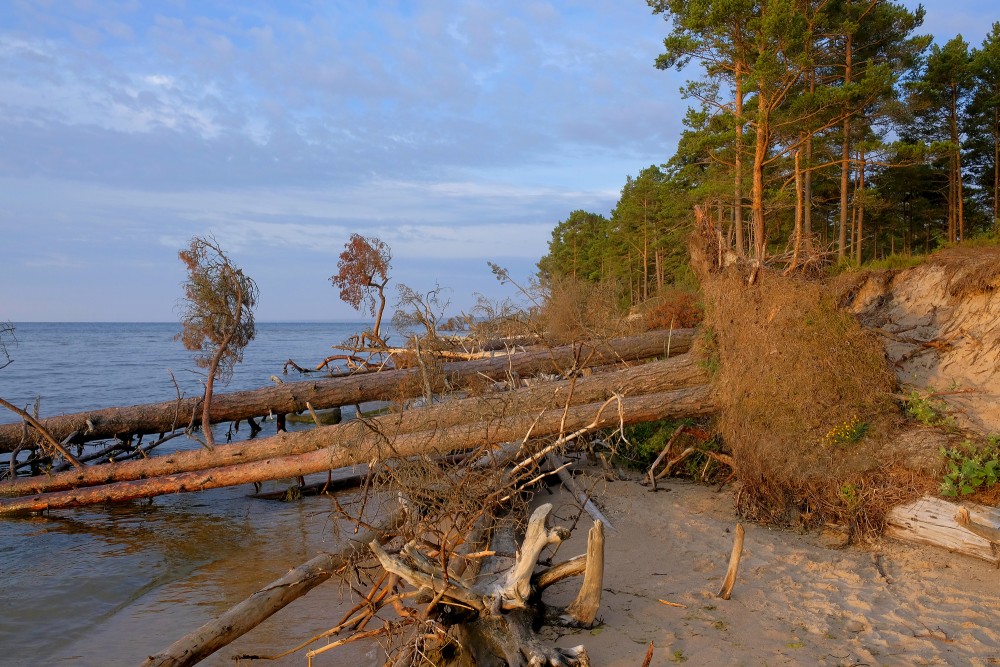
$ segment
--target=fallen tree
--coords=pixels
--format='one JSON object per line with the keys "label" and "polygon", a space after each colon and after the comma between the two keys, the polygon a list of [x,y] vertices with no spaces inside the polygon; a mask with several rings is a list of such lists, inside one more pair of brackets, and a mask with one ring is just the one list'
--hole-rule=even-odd
{"label": "fallen tree", "polygon": [[398,434],[449,427],[463,423],[504,418],[509,415],[601,401],[614,394],[627,396],[660,392],[706,384],[707,373],[689,354],[678,357],[576,379],[545,383],[513,391],[492,393],[383,416],[364,422],[356,421],[293,434],[280,433],[276,436],[227,445],[217,445],[213,451],[202,448],[132,461],[104,464],[43,476],[22,477],[0,483],[0,496],[23,496],[201,470],[311,452],[340,443],[352,442],[371,431]]}
{"label": "fallen tree", "polygon": [[[426,378],[434,392],[439,392],[479,383],[484,379],[503,380],[522,375],[550,372],[566,374],[583,368],[687,352],[693,339],[694,329],[655,331],[641,335],[600,342],[584,343],[515,354],[499,354],[493,358],[442,364],[439,371],[425,378],[420,368],[406,369],[285,383],[256,390],[218,394],[211,402],[209,420],[213,423],[241,420],[262,415],[292,413],[307,409],[307,402],[316,410],[379,400],[395,400],[424,394]],[[188,398],[173,401],[105,409],[41,419],[41,426],[59,442],[76,433],[73,444],[103,439],[136,435],[165,433],[189,424],[201,405],[201,398]],[[2,424],[0,428],[0,452],[10,452],[20,444],[23,435],[21,424]]]}
{"label": "fallen tree", "polygon": [[[547,410],[539,414],[522,412],[500,420],[490,420],[393,436],[370,429],[360,431],[355,439],[335,444],[316,442],[317,450],[304,454],[271,458],[194,472],[170,474],[158,477],[12,499],[0,499],[0,515],[40,511],[138,499],[180,492],[191,492],[268,480],[298,477],[357,464],[421,454],[439,455],[488,443],[497,444],[526,437],[542,437],[585,427],[600,428],[676,417],[699,416],[713,413],[715,408],[707,385],[668,392],[621,398],[618,410],[604,410],[595,418],[601,405],[595,403],[563,409]],[[314,442],[322,429],[281,435],[289,441],[300,439]]]}

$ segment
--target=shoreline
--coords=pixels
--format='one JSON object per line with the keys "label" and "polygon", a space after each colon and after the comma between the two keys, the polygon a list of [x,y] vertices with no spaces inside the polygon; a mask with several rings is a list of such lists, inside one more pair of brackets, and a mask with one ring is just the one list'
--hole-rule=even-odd
{"label": "shoreline", "polygon": [[[711,487],[671,479],[653,493],[633,479],[597,483],[597,501],[614,526],[606,545],[604,592],[594,630],[543,627],[541,638],[563,648],[584,644],[595,666],[634,667],[641,664],[651,640],[654,644],[652,665],[680,664],[707,665],[970,665],[986,667],[1000,663],[1000,628],[995,627],[992,611],[1000,594],[1000,578],[988,563],[934,549],[881,539],[867,547],[830,548],[820,532],[799,533],[747,523],[744,553],[731,601],[720,600],[715,595],[725,574],[737,520],[729,487],[718,493]],[[287,550],[262,534],[247,552],[201,567],[192,576],[151,591],[90,634],[49,659],[56,664],[91,664],[98,650],[130,644],[130,651],[100,664],[132,664],[136,657],[157,651],[316,553],[332,548],[325,501],[303,503],[302,542]],[[334,625],[350,601],[350,589],[340,580],[330,580],[273,616],[262,625],[205,660],[204,665],[233,665],[232,655],[278,653]],[[576,526],[572,537],[558,548],[557,561],[585,552],[589,516],[580,513],[567,491],[540,489],[533,503],[552,502],[554,523]],[[384,653],[376,642],[366,640],[318,655],[313,665],[383,665]],[[575,595],[580,581],[574,578],[550,588],[543,599],[549,604],[567,604]],[[278,661],[235,661],[239,664],[303,665],[305,650]],[[228,600],[196,603],[183,599],[194,590],[202,599],[214,588]],[[233,568],[253,561],[255,570],[235,578]]]}

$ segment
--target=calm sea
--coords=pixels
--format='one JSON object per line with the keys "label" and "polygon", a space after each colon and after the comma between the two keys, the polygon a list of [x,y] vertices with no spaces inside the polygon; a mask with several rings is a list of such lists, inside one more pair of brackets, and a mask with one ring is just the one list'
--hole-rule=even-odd
{"label": "calm sea", "polygon": [[[135,665],[321,551],[337,548],[341,529],[351,529],[334,516],[331,498],[320,497],[289,503],[249,499],[249,487],[158,497],[151,502],[55,512],[45,516],[0,521],[0,665]],[[172,338],[180,326],[172,323],[15,323],[18,343],[9,350],[14,363],[0,371],[0,396],[23,407],[38,398],[41,416],[172,399],[176,396],[170,370],[186,396],[201,394],[200,377],[188,351]],[[289,357],[303,366],[313,365],[332,352],[329,347],[361,329],[360,323],[262,323],[230,385],[220,390],[252,389],[270,384]],[[231,665],[233,654],[276,652],[336,624],[340,593],[329,583],[273,617],[257,631],[208,659],[204,664]],[[382,664],[377,654],[362,654],[359,649],[328,651],[315,665]],[[301,653],[288,660],[258,664],[306,664]],[[292,480],[272,482],[274,488],[288,487]],[[0,421],[17,421],[2,414]]]}
{"label": "calm sea", "polygon": [[[105,407],[171,400],[177,397],[172,375],[186,397],[202,394],[203,372],[192,362],[192,356],[174,336],[181,330],[178,323],[15,323],[17,343],[7,349],[14,362],[0,371],[0,396],[22,408],[40,398],[40,414],[44,417]],[[272,384],[272,375],[289,381],[303,378],[293,371],[282,377],[283,364],[290,358],[303,367],[312,367],[332,353],[331,347],[365,327],[360,322],[333,322],[329,323],[258,323],[256,337],[245,350],[244,361],[238,365],[229,386],[217,387],[217,392],[253,389]],[[19,421],[15,415],[6,411],[0,417],[0,423]]]}

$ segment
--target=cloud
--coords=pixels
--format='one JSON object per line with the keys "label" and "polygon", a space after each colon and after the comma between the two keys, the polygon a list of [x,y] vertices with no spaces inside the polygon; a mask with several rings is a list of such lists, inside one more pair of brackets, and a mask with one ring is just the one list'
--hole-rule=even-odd
{"label": "cloud", "polygon": [[[0,283],[13,294],[45,289],[30,301],[34,318],[62,319],[75,303],[88,302],[88,317],[170,319],[179,275],[175,253],[192,235],[213,233],[272,285],[276,313],[292,313],[329,295],[325,281],[349,232],[379,235],[391,245],[407,283],[433,278],[459,289],[487,289],[477,274],[484,259],[508,260],[527,273],[545,250],[551,228],[576,208],[608,214],[627,175],[668,159],[677,144],[687,103],[676,95],[686,76],[652,67],[669,26],[642,3],[595,0],[516,0],[504,3],[451,0],[394,3],[330,1],[325,3],[105,1],[63,3],[0,2],[0,235],[16,241],[17,255],[0,263]],[[957,3],[929,0],[927,29],[958,32],[977,45],[996,9],[982,0]],[[122,276],[164,282],[144,292]]]}
{"label": "cloud", "polygon": [[[148,189],[219,180],[225,183],[313,183],[327,176],[342,178],[361,173],[396,179],[417,172],[432,176],[475,167],[528,165],[549,159],[610,150],[653,155],[679,125],[662,100],[659,113],[641,117],[619,102],[616,89],[647,97],[652,107],[663,77],[650,66],[658,29],[641,7],[627,12],[647,25],[643,34],[608,35],[599,29],[602,13],[589,9],[581,26],[547,3],[514,4],[500,9],[473,2],[416,5],[403,12],[385,7],[367,11],[355,5],[290,6],[279,11],[263,6],[218,11],[208,2],[183,15],[162,6],[153,16],[122,6],[78,12],[44,37],[34,31],[0,34],[3,63],[0,96],[5,105],[0,136],[13,144],[9,162],[32,165],[43,175],[109,182],[123,178]],[[72,36],[79,26],[96,27],[103,39],[83,44]],[[59,142],[60,151],[32,151],[40,144]]]}

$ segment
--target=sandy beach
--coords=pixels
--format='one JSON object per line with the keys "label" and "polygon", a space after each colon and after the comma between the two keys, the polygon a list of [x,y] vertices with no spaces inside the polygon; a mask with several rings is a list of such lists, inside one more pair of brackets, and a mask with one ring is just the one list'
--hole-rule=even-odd
{"label": "sandy beach", "polygon": [[[884,539],[868,548],[830,548],[830,537],[815,533],[801,534],[745,523],[745,545],[739,576],[729,602],[716,597],[727,567],[737,520],[729,491],[675,481],[654,493],[634,481],[608,482],[601,503],[616,529],[608,542],[600,628],[589,632],[558,633],[558,646],[585,644],[596,666],[641,666],[649,641],[655,644],[652,666],[689,661],[693,665],[1000,665],[1000,624],[997,619],[1000,573],[986,562]],[[575,516],[577,511],[563,493],[551,497],[561,517]],[[582,552],[585,535],[580,529],[563,549],[567,555]],[[575,595],[571,583],[550,601],[565,601]],[[682,608],[663,605],[660,600],[686,605]]]}
{"label": "sandy beach", "polygon": [[[542,636],[560,646],[586,645],[595,667],[639,667],[651,641],[655,643],[652,666],[688,662],[693,665],[969,665],[980,667],[1000,664],[1000,627],[996,613],[1000,590],[1000,573],[986,562],[886,539],[865,547],[838,547],[836,535],[787,531],[746,523],[745,547],[739,575],[730,601],[716,598],[728,563],[737,519],[730,491],[678,481],[661,484],[656,493],[632,479],[605,483],[599,502],[616,529],[608,533],[604,590],[598,628],[588,631],[545,628]],[[321,625],[339,594],[329,582],[271,619],[265,643],[301,633],[301,626],[291,633],[286,624]],[[315,665],[344,665],[359,660],[381,665],[381,650],[371,644],[335,649],[315,659]],[[553,502],[555,522],[571,525],[581,513],[566,492],[540,492],[535,502]],[[555,561],[584,552],[589,516],[582,516],[571,540],[561,545]],[[546,602],[566,605],[575,595],[578,580],[570,580],[547,591]],[[260,645],[252,633],[238,643],[245,649]],[[301,655],[284,664],[306,664]],[[219,653],[232,656],[232,647]]]}
{"label": "sandy beach", "polygon": [[[731,486],[723,489],[670,480],[655,493],[631,479],[596,483],[599,503],[615,528],[607,534],[605,581],[598,627],[589,631],[543,628],[543,638],[560,646],[586,645],[595,667],[641,667],[650,640],[655,644],[652,666],[688,662],[692,665],[971,665],[977,667],[1000,665],[1000,624],[996,619],[1000,572],[985,562],[886,539],[867,547],[835,548],[836,536],[780,530],[747,523],[743,558],[731,601],[716,598],[728,563],[736,523]],[[306,499],[300,540],[259,541],[227,559],[199,569],[189,578],[151,592],[85,638],[55,655],[51,664],[98,665],[133,665],[317,553],[334,548],[326,498]],[[353,594],[343,582],[331,580],[276,614],[258,628],[204,661],[205,665],[306,665],[304,651],[275,662],[233,662],[232,655],[277,653],[334,625]],[[314,665],[383,665],[384,653],[377,643],[366,641],[328,651],[314,660]],[[552,502],[554,521],[570,527],[581,513],[567,493],[554,488],[537,493],[535,503]],[[555,562],[584,552],[590,518],[584,514],[570,540],[559,547]],[[565,605],[575,596],[578,578],[546,590],[545,602]]]}

